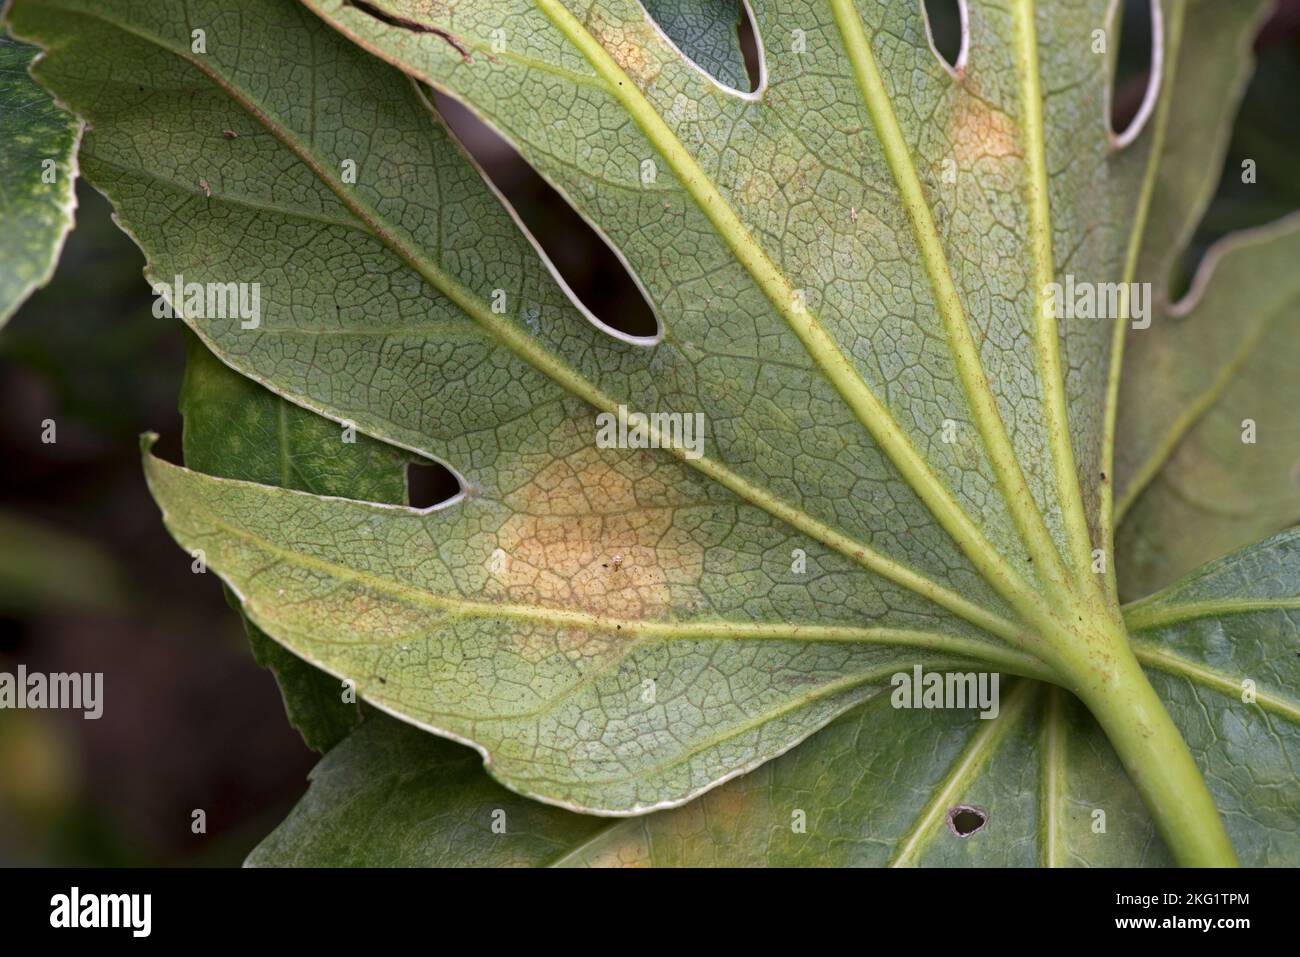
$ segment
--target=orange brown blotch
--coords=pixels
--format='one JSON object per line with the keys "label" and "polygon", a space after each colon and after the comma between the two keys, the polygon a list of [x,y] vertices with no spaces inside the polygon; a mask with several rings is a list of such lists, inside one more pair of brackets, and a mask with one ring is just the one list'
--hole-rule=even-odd
{"label": "orange brown blotch", "polygon": [[958,91],[948,126],[948,135],[953,151],[953,157],[959,169],[968,169],[982,159],[1024,155],[1013,119],[967,91]]}
{"label": "orange brown blotch", "polygon": [[510,499],[515,512],[500,528],[497,541],[508,558],[494,577],[504,590],[504,601],[544,605],[559,609],[575,609],[606,617],[636,619],[660,617],[674,604],[669,574],[678,581],[697,577],[702,571],[703,555],[699,545],[673,530],[674,508],[657,492],[662,483],[645,474],[625,452],[588,447],[550,462]]}

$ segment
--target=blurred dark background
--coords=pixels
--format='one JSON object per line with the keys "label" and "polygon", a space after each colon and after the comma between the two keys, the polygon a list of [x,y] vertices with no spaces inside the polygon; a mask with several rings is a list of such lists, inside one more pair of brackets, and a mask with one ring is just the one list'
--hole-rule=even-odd
{"label": "blurred dark background", "polygon": [[[141,253],[112,222],[108,202],[82,183],[77,220],[54,281],[26,304],[0,335],[0,563],[0,671],[105,671],[107,709],[98,722],[57,711],[0,711],[0,864],[237,864],[301,796],[315,758],[287,723],[274,679],[253,662],[239,619],[227,606],[215,577],[191,575],[188,556],[167,537],[141,477],[137,436],[148,429],[161,433],[160,454],[179,462],[181,422],[175,406],[184,364],[185,339],[174,323],[153,318]],[[1225,232],[1270,221],[1300,206],[1298,92],[1300,88],[1300,0],[1285,0],[1256,43],[1260,64],[1234,132],[1223,183],[1184,266],[1189,272],[1207,245]],[[503,144],[456,107],[443,104],[450,121],[501,189],[508,195],[579,296],[597,315],[633,334],[654,333],[654,319],[606,245]],[[1146,2],[1135,2],[1126,18],[1115,107],[1117,128],[1135,111],[1145,89],[1150,40]],[[941,50],[955,31],[952,2],[932,0],[932,18]],[[1245,187],[1236,175],[1245,156],[1258,162],[1259,182]],[[41,443],[42,421],[57,422],[57,443]],[[192,834],[191,813],[203,808],[208,832]]]}

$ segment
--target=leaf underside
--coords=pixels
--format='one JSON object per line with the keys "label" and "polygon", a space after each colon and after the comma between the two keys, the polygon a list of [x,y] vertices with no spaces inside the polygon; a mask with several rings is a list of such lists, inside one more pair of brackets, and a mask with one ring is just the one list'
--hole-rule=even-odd
{"label": "leaf underside", "polygon": [[[985,721],[968,712],[896,710],[885,692],[835,721],[807,744],[685,806],[630,820],[606,821],[528,802],[490,781],[473,752],[377,714],[320,763],[304,801],[248,858],[251,866],[855,866],[1166,866],[1172,863],[1136,793],[1097,724],[1073,696],[1042,682],[1021,681],[1003,688],[999,717]],[[1300,701],[1266,689],[1294,689],[1300,677],[1296,656],[1273,651],[1295,647],[1300,634],[1300,608],[1258,608],[1263,602],[1296,595],[1300,533],[1289,532],[1223,560],[1141,608],[1146,616],[1183,616],[1207,602],[1225,601],[1217,614],[1176,620],[1136,632],[1135,641],[1147,654],[1150,675],[1205,771],[1244,865],[1294,866],[1300,846],[1295,810],[1295,769],[1300,758]],[[947,821],[950,810],[972,806],[987,820],[975,833],[962,838]],[[1241,701],[1243,676],[1251,676],[1260,692],[1251,706]]]}
{"label": "leaf underside", "polygon": [[[1150,472],[1125,521],[1175,555],[1126,594],[1137,596],[1283,524],[1284,505],[1237,520],[1208,546],[1162,546],[1152,508],[1170,465],[1124,465],[1127,435],[1156,450],[1171,443],[1167,409],[1136,424],[1106,404],[1120,356],[1113,322],[1044,320],[1036,293],[1042,278],[1137,279],[1165,268],[1140,231],[1175,235],[1203,192],[1190,182],[1181,208],[1157,168],[1190,169],[1184,127],[1220,142],[1248,66],[1247,39],[1264,4],[1234,4],[1212,33],[1195,29],[1206,3],[1166,1],[1165,92],[1182,83],[1180,66],[1208,59],[1226,72],[1211,108],[1166,98],[1132,146],[1116,152],[1104,123],[1109,60],[1086,52],[1108,4],[970,5],[970,61],[959,82],[932,55],[916,4],[754,4],[757,30],[768,39],[768,87],[757,100],[730,94],[684,58],[631,1],[596,5],[580,20],[557,2],[305,4],[270,2],[159,4],[18,0],[15,28],[52,49],[37,75],[91,124],[81,164],[147,254],[151,280],[261,282],[260,328],[189,311],[183,318],[223,363],[276,393],[231,398],[251,410],[232,447],[200,388],[187,382],[187,471],[147,456],[146,470],[171,532],[230,584],[251,623],[293,653],[276,671],[327,687],[347,677],[376,708],[481,749],[493,776],[517,793],[574,809],[625,814],[702,800],[634,821],[601,822],[511,797],[476,770],[472,753],[374,715],[325,760],[305,801],[253,862],[448,863],[1165,863],[1164,847],[1095,723],[1024,648],[1026,622],[1052,618],[1057,577],[1088,574],[1092,543],[1110,544],[1110,478]],[[1208,596],[1239,567],[1268,570],[1267,609],[1179,618],[1159,597],[1135,606],[1135,645],[1203,768],[1244,861],[1296,861],[1294,659],[1292,538],[1283,536],[1192,579]],[[660,319],[658,342],[624,342],[587,320],[443,128],[420,83],[458,97],[520,150],[623,254]],[[998,670],[1008,675],[999,718],[890,708],[887,679],[918,664],[932,670]],[[594,448],[594,414],[619,407],[704,414],[705,453]],[[407,454],[444,460],[464,478],[465,495],[435,511],[401,508],[392,475]],[[944,823],[959,802],[982,808],[988,823],[965,839]],[[486,805],[538,824],[494,843]],[[307,409],[389,444],[330,451],[339,429]],[[260,447],[256,436],[290,408],[301,433]],[[348,729],[319,716],[300,718],[323,747]],[[770,49],[797,28],[811,40],[807,56]],[[1263,241],[1280,262],[1295,229],[1282,225]],[[360,852],[340,844],[374,826],[386,831]],[[1109,556],[1122,571],[1151,562],[1135,550]],[[1258,700],[1240,701],[1242,678],[1257,682]],[[193,28],[206,30],[206,52],[192,52]]]}

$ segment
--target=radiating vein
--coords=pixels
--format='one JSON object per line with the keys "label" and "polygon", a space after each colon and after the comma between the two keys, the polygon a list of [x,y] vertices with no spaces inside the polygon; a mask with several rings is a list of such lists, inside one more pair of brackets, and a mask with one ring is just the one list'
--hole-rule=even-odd
{"label": "radiating vein", "polygon": [[[1207,665],[1192,661],[1148,639],[1134,638],[1132,642],[1134,651],[1139,661],[1145,666],[1182,677],[1231,697],[1239,699],[1243,691],[1242,681],[1246,676],[1235,676],[1223,673]],[[1255,703],[1264,710],[1277,714],[1300,724],[1300,703],[1267,691],[1255,689]]]}
{"label": "radiating vein", "polygon": [[1300,596],[1275,599],[1258,599],[1248,598],[1164,603],[1158,595],[1124,607],[1124,615],[1127,626],[1133,632],[1197,619],[1272,610],[1300,610]]}
{"label": "radiating vein", "polygon": [[1063,824],[1061,814],[1066,784],[1066,729],[1064,717],[1064,691],[1057,687],[1048,687],[1046,691],[1046,701],[1041,731],[1041,795],[1040,837],[1043,867],[1063,867],[1064,861],[1061,849]]}
{"label": "radiating vein", "polygon": [[[784,640],[814,642],[866,643],[926,649],[983,661],[1022,675],[1049,679],[1050,673],[1036,658],[994,642],[987,642],[944,633],[906,629],[845,626],[790,622],[752,622],[717,620],[671,621],[621,618],[571,609],[519,603],[482,601],[451,595],[438,595],[424,588],[368,573],[326,558],[314,556],[277,543],[242,526],[235,525],[209,510],[201,513],[203,523],[233,539],[246,542],[281,563],[317,571],[334,580],[352,583],[406,604],[436,611],[449,617],[521,620],[554,626],[665,640]],[[151,468],[187,474],[212,483],[257,487],[277,498],[313,500],[310,493],[229,479],[215,479],[154,459]],[[178,517],[166,513],[170,525]]]}
{"label": "radiating vein", "polygon": [[1021,114],[1023,118],[1030,244],[1033,255],[1033,278],[1031,287],[1042,400],[1065,528],[1073,555],[1076,576],[1091,583],[1092,544],[1081,492],[1071,436],[1063,370],[1061,366],[1059,333],[1056,318],[1045,292],[1055,280],[1050,213],[1050,204],[1035,14],[1032,0],[1018,0],[1014,7],[1020,51],[1016,58],[1021,80]]}
{"label": "radiating vein", "polygon": [[[854,413],[938,521],[990,583],[1029,619],[1042,621],[1038,597],[956,501],[824,326],[806,308],[792,283],[751,234],[693,156],[615,60],[559,0],[534,0],[537,6],[609,84],[611,93],[659,152],[707,218]],[[1002,470],[1020,477],[1020,488],[1010,504],[1013,515],[1022,513],[1027,502],[1042,531],[1030,550],[1037,560],[1059,569],[1060,559],[1038,514],[1003,430]],[[979,375],[979,386],[968,393],[977,421],[987,421],[990,410],[997,417],[993,396],[980,372],[974,373],[967,361],[964,376]],[[974,356],[974,343],[968,343],[968,354]],[[904,196],[910,212],[913,197]],[[957,302],[954,288],[947,301]]]}
{"label": "radiating vein", "polygon": [[1071,581],[1031,492],[1000,415],[994,395],[983,370],[976,345],[924,189],[853,0],[829,0],[860,91],[902,199],[946,334],[964,393],[996,475],[1004,499],[1026,549],[1049,584],[1064,592]]}

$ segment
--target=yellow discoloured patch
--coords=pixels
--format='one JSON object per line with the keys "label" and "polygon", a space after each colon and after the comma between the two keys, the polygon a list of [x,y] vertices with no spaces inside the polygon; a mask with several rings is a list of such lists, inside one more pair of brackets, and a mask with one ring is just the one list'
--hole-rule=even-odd
{"label": "yellow discoloured patch", "polygon": [[971,95],[963,95],[958,98],[949,126],[949,139],[953,146],[955,160],[960,168],[966,168],[981,159],[1023,155],[1014,121],[1005,114],[989,107],[985,102]]}
{"label": "yellow discoloured patch", "polygon": [[593,14],[593,22],[587,23],[587,28],[626,74],[643,90],[655,82],[662,70],[662,65],[649,53],[662,43],[648,23],[625,23],[607,22]]}

